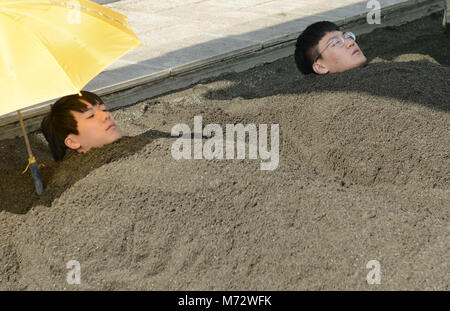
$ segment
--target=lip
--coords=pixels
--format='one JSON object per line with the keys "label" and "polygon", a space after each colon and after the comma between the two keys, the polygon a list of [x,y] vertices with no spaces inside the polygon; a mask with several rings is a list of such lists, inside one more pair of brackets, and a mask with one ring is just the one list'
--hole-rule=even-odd
{"label": "lip", "polygon": [[355,55],[360,54],[360,50],[359,49],[355,49],[357,50],[353,51],[352,56]]}
{"label": "lip", "polygon": [[111,125],[107,127],[106,131],[110,130],[112,128],[116,128],[117,127],[116,124],[111,124]]}

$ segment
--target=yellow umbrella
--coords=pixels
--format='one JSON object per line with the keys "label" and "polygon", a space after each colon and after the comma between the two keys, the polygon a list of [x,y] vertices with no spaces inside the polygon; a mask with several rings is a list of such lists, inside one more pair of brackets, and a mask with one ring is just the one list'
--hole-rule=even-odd
{"label": "yellow umbrella", "polygon": [[[66,95],[77,93],[92,79],[117,59],[142,43],[136,36],[126,21],[126,16],[93,2],[85,0],[5,0],[0,3],[0,116],[34,105]],[[34,159],[28,146],[31,166]],[[42,192],[42,182],[39,190],[35,180],[37,192]],[[26,134],[23,128],[26,143]]]}

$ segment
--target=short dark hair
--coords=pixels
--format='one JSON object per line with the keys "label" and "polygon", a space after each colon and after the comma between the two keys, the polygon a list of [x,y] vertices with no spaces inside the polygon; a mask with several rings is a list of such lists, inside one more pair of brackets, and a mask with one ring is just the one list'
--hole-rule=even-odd
{"label": "short dark hair", "polygon": [[75,111],[81,113],[87,111],[87,107],[83,100],[94,106],[103,104],[103,102],[99,96],[93,93],[86,91],[81,91],[81,96],[78,94],[69,95],[61,98],[51,106],[51,110],[44,118],[41,123],[41,129],[48,143],[51,152],[55,161],[59,161],[63,159],[65,155],[67,147],[65,144],[66,137],[70,134],[78,135],[77,123],[71,111]]}
{"label": "short dark hair", "polygon": [[296,64],[299,71],[305,74],[315,73],[312,67],[314,58],[318,56],[318,51],[315,50],[319,42],[323,37],[327,33],[333,31],[338,31],[341,29],[337,25],[331,22],[327,21],[320,21],[310,25],[301,33],[297,39],[295,52],[294,55]]}

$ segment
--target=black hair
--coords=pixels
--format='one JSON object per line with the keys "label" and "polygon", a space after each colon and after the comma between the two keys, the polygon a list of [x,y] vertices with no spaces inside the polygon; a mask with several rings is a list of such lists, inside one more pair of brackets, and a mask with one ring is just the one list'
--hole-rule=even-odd
{"label": "black hair", "polygon": [[320,53],[317,50],[317,46],[319,42],[328,32],[340,30],[339,26],[331,22],[327,21],[320,21],[310,25],[301,33],[297,39],[295,51],[294,55],[296,64],[299,71],[305,74],[315,73],[312,67],[314,58]]}
{"label": "black hair", "polygon": [[88,108],[84,100],[94,106],[104,104],[100,97],[93,93],[85,91],[81,91],[81,96],[78,94],[69,95],[61,98],[52,105],[51,110],[44,118],[41,123],[41,129],[48,143],[51,152],[55,161],[59,161],[63,159],[68,147],[65,144],[66,137],[70,134],[78,135],[77,123],[71,111],[75,111],[81,113],[86,112]]}

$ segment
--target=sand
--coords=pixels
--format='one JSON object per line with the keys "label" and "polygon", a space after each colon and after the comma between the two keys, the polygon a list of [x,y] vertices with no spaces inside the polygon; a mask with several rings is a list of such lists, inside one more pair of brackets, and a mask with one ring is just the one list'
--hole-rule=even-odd
{"label": "sand", "polygon": [[[246,71],[202,82],[190,88],[115,111],[114,116],[126,137],[115,143],[82,155],[70,153],[62,163],[53,162],[40,132],[31,135],[32,147],[39,162],[46,192],[40,197],[36,196],[29,173],[21,175],[27,158],[22,138],[0,141],[0,289],[9,290],[449,290],[449,259],[450,146],[450,43],[440,25],[441,13],[402,26],[380,29],[357,39],[370,62],[366,67],[322,77],[298,75],[291,57]],[[169,135],[174,124],[184,123],[193,129],[194,116],[203,116],[203,124],[280,124],[279,166],[273,170],[260,170],[261,159],[209,160],[204,159],[174,160],[170,151],[177,138]],[[66,282],[68,260],[77,260],[81,267],[81,284],[72,286]],[[370,260],[378,260],[381,270],[381,284],[368,284],[366,277],[371,270],[365,267]]]}

